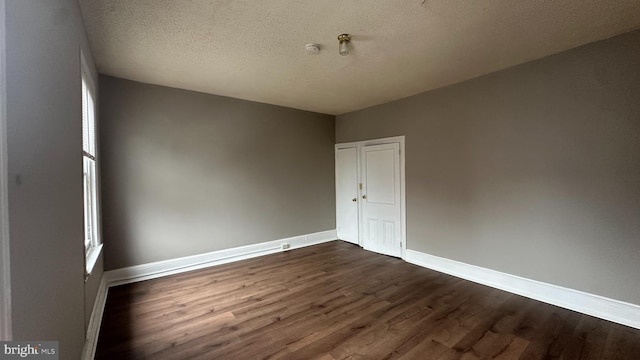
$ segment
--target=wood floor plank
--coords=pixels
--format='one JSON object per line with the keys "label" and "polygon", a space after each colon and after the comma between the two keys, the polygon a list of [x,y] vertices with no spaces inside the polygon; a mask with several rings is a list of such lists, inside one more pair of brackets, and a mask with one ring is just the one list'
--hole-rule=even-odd
{"label": "wood floor plank", "polygon": [[398,259],[365,251],[349,243],[336,241],[318,245],[112,288],[109,292],[95,359],[318,359],[323,360],[362,359],[636,359],[640,351],[640,331],[532,300],[409,264]]}

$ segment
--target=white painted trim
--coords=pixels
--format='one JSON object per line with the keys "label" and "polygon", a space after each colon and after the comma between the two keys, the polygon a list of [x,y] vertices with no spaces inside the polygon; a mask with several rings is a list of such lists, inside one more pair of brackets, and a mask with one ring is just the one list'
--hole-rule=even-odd
{"label": "white painted trim", "polygon": [[[90,69],[84,53],[83,49],[80,49],[80,76],[81,88],[84,81],[89,92],[93,98],[93,105],[95,136],[96,147],[94,156],[96,181],[95,182],[95,202],[92,206],[95,207],[95,239],[89,250],[85,252],[85,279],[90,276],[102,251],[101,214],[100,167],[98,135],[98,101],[96,87],[96,82]],[[80,118],[84,117],[83,113]],[[83,186],[83,193],[85,191]]]}
{"label": "white painted trim", "polygon": [[105,276],[103,276],[100,282],[98,290],[89,322],[86,335],[85,343],[82,356],[83,360],[94,360],[97,346],[99,332],[104,312],[109,285]]}
{"label": "white painted trim", "polygon": [[336,229],[271,241],[195,255],[122,268],[105,272],[109,286],[113,286],[156,278],[189,271],[275,253],[283,251],[281,245],[287,242],[290,246],[289,250],[331,241],[337,239]]}
{"label": "white painted trim", "polygon": [[402,241],[401,248],[402,259],[406,259],[407,244],[406,215],[406,183],[405,160],[405,143],[404,136],[402,136],[400,142],[400,167],[401,175],[400,173],[401,189],[401,223]]}
{"label": "white painted trim", "polygon": [[289,250],[337,240],[336,229],[325,231],[276,240],[196,255],[124,268],[104,272],[101,280],[88,326],[86,338],[82,356],[82,360],[92,360],[95,356],[100,328],[103,317],[109,287],[166,276],[189,271],[237,261],[284,251],[280,246],[286,243],[290,244]]}
{"label": "white painted trim", "polygon": [[[400,185],[401,198],[401,258],[406,260],[406,241],[407,237],[406,224],[406,182],[405,159],[405,135],[399,136],[383,138],[335,144],[334,152],[337,154],[338,149],[353,148],[358,148],[358,176],[359,182],[362,177],[361,170],[360,155],[361,151],[364,146],[379,145],[394,143],[399,143],[400,153],[400,178],[401,186]],[[359,245],[363,247],[363,243],[361,237],[363,233],[361,216],[362,212],[361,206],[361,202],[358,202],[359,230]],[[362,195],[361,190],[359,188],[358,198],[360,199]],[[337,167],[337,161],[333,166]]]}
{"label": "white painted trim", "polygon": [[0,0],[0,287],[2,290],[2,295],[0,298],[0,341],[7,341],[12,339],[11,291],[10,268],[9,210],[8,207],[8,165],[7,142],[6,83],[6,54],[5,45],[6,41],[5,20],[5,0]]}
{"label": "white painted trim", "polygon": [[568,309],[635,328],[640,330],[640,306],[601,296],[534,280],[513,275],[420,252],[408,249],[405,260],[410,263],[454,276],[523,296]]}
{"label": "white painted trim", "polygon": [[402,136],[388,137],[385,138],[371,139],[359,141],[335,144],[335,149],[354,147],[362,146],[377,145],[392,143],[396,142],[400,143],[404,143],[405,139],[405,135]]}
{"label": "white painted trim", "polygon": [[85,254],[85,277],[87,278],[91,275],[99,257],[100,257],[103,248],[103,244],[98,244],[100,245],[95,246],[90,249],[88,254]]}

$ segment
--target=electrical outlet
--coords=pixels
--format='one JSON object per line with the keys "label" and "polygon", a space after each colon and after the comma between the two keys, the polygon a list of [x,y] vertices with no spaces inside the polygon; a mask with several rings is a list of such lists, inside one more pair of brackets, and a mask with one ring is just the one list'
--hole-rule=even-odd
{"label": "electrical outlet", "polygon": [[290,248],[290,244],[288,243],[282,243],[281,245],[281,249],[284,250],[288,249]]}

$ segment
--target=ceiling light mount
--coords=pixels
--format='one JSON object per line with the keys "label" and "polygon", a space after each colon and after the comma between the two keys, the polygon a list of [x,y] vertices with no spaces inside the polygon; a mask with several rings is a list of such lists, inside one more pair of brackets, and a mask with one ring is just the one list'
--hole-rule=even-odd
{"label": "ceiling light mount", "polygon": [[319,45],[315,43],[310,43],[305,45],[306,51],[311,54],[318,54],[320,51],[320,45]]}
{"label": "ceiling light mount", "polygon": [[338,36],[339,44],[339,53],[341,56],[345,56],[349,54],[349,46],[348,46],[351,40],[351,38],[350,34],[341,34]]}

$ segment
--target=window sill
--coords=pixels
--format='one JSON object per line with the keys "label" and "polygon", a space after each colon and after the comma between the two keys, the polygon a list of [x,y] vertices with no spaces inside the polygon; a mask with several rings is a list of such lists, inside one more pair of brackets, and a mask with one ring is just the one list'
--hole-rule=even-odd
{"label": "window sill", "polygon": [[90,276],[100,255],[102,251],[103,245],[101,244],[99,245],[91,248],[87,254],[86,255],[86,267],[85,271],[86,273],[86,277]]}

